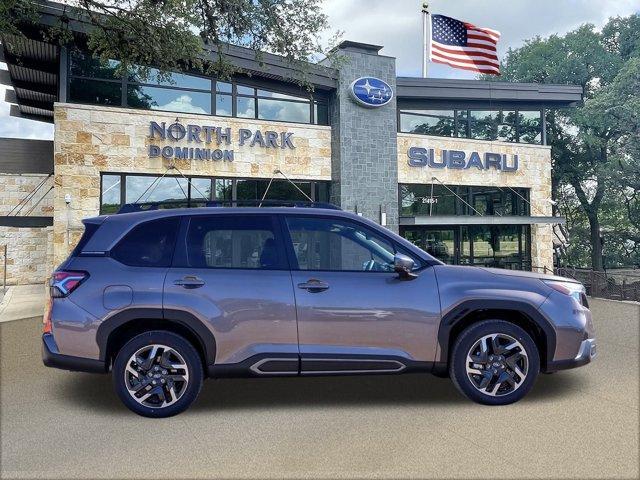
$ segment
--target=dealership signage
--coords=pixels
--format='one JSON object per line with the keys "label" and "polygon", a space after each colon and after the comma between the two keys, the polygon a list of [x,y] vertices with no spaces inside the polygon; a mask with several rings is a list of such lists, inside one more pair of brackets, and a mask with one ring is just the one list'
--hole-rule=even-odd
{"label": "dealership signage", "polygon": [[488,152],[478,152],[474,151],[469,153],[464,151],[442,149],[437,156],[434,148],[410,147],[408,151],[408,164],[413,167],[425,167],[441,169],[443,168],[456,169],[469,169],[488,170],[493,169],[506,172],[513,172],[518,170],[518,156]]}
{"label": "dealership signage", "polygon": [[359,104],[366,107],[379,107],[388,104],[393,97],[393,89],[384,81],[374,77],[361,77],[351,83],[349,90],[353,99]]}
{"label": "dealership signage", "polygon": [[[229,127],[189,124],[185,125],[179,122],[170,123],[151,121],[149,133],[150,144],[148,149],[149,157],[156,157],[195,160],[234,161],[234,150],[228,147],[233,145],[264,148],[269,149],[295,149],[292,132],[263,131],[258,129],[254,130],[243,128],[234,131]],[[188,146],[174,146],[165,144],[180,141],[192,144]],[[212,144],[216,144],[218,148],[206,148],[203,144]]]}

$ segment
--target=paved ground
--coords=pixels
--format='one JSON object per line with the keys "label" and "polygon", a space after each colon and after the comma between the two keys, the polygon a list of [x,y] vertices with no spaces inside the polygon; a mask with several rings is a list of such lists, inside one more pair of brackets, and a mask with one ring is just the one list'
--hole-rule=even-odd
{"label": "paved ground", "polygon": [[10,321],[38,316],[43,314],[46,290],[44,284],[36,284],[34,285],[24,285],[8,287],[5,295],[0,298],[0,322]]}
{"label": "paved ground", "polygon": [[520,403],[506,407],[482,407],[460,397],[449,381],[425,375],[207,381],[198,402],[183,415],[162,421],[143,419],[127,411],[113,395],[109,376],[62,372],[44,368],[39,359],[40,318],[0,324],[0,438],[1,478],[122,478],[126,477],[201,478],[325,478],[332,477],[411,478],[638,478],[639,418],[639,305],[592,300],[599,341],[599,359],[585,368],[540,377],[533,391]]}

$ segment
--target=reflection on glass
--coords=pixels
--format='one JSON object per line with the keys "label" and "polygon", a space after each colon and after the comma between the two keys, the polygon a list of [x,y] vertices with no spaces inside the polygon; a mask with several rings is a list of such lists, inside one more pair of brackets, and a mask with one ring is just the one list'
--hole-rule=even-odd
{"label": "reflection on glass", "polygon": [[215,114],[219,116],[232,116],[232,96],[224,94],[216,94],[216,109]]}
{"label": "reflection on glass", "polygon": [[258,98],[258,118],[267,120],[286,121],[291,122],[306,123],[310,123],[310,108],[309,103],[303,103],[288,101],[283,101]]}
{"label": "reflection on glass", "polygon": [[431,185],[423,185],[418,184],[414,185],[400,185],[401,207],[401,216],[434,215],[456,215],[457,201],[457,196],[453,193],[457,187],[449,187],[452,191],[442,185],[433,185],[433,190]]}
{"label": "reflection on glass", "polygon": [[256,94],[261,97],[266,97],[278,99],[287,99],[301,101],[307,100],[303,97],[286,94],[258,89]]}
{"label": "reflection on glass", "polygon": [[324,202],[328,203],[330,200],[330,182],[315,182],[315,201],[320,202]]}
{"label": "reflection on glass", "polygon": [[[186,179],[175,177],[166,177],[162,178],[151,176],[126,176],[126,203],[164,202],[184,202],[187,198],[188,185]],[[166,207],[172,207],[170,203]]]}
{"label": "reflection on glass", "polygon": [[472,111],[470,112],[471,128],[470,136],[475,139],[490,140],[497,140],[498,129],[496,115],[497,117],[497,112],[487,111]]}
{"label": "reflection on glass", "polygon": [[517,140],[515,124],[516,120],[516,111],[500,111],[496,112],[497,132],[497,139],[503,141],[512,142],[516,142]]}
{"label": "reflection on glass", "polygon": [[314,118],[315,124],[322,125],[329,125],[328,112],[328,106],[329,105],[315,102],[314,105]]}
{"label": "reflection on glass", "polygon": [[308,199],[304,194],[305,194],[309,197],[311,197],[311,182],[295,182],[295,184],[303,193],[300,192],[296,187],[286,180],[274,180],[268,190],[266,191],[269,182],[267,180],[258,182],[258,190],[260,200],[267,191],[265,199],[276,200],[308,201]]}
{"label": "reflection on glass", "polygon": [[77,78],[71,78],[70,85],[69,98],[74,102],[90,104],[108,105],[112,106],[115,105],[120,106],[122,101],[121,94],[121,84],[118,82],[110,82],[95,80],[89,80]]}
{"label": "reflection on glass", "polygon": [[148,87],[129,85],[127,92],[127,103],[129,107],[179,112],[203,114],[211,114],[211,94],[202,92],[183,91],[165,88],[155,87]]}
{"label": "reflection on glass", "polygon": [[230,83],[217,81],[216,84],[216,91],[219,92],[228,93],[232,93],[232,84]]}
{"label": "reflection on glass", "polygon": [[415,133],[439,136],[454,136],[454,111],[427,110],[404,112],[400,114],[401,132]]}
{"label": "reflection on glass", "polygon": [[255,118],[255,102],[254,98],[237,97],[236,102],[237,113],[237,117],[248,118]]}
{"label": "reflection on glass", "polygon": [[247,87],[242,85],[238,85],[236,86],[237,92],[238,94],[247,95],[254,95],[255,93],[255,89],[251,87]]}
{"label": "reflection on glass", "polygon": [[458,137],[465,138],[469,137],[468,112],[467,110],[456,110],[456,117],[457,125],[456,136]]}
{"label": "reflection on glass", "polygon": [[120,209],[121,193],[121,186],[120,175],[102,175],[102,182],[101,211],[102,214],[116,213]]}
{"label": "reflection on glass", "polygon": [[117,68],[121,62],[114,60],[108,60],[104,63],[98,58],[92,56],[89,52],[85,52],[74,48],[71,52],[71,75],[83,76],[101,79],[116,79],[122,77],[115,72]]}
{"label": "reflection on glass", "polygon": [[232,179],[215,179],[215,200],[232,200]]}
{"label": "reflection on glass", "polygon": [[211,200],[211,179],[207,178],[192,178],[191,181],[190,198],[193,200]]}
{"label": "reflection on glass", "polygon": [[519,141],[525,143],[540,144],[542,140],[541,129],[541,115],[540,111],[518,111],[519,131]]}
{"label": "reflection on glass", "polygon": [[159,70],[153,68],[134,66],[129,73],[129,80],[133,82],[146,83],[169,86],[205,90],[209,91],[211,88],[211,80],[207,78],[177,73],[166,73],[161,75]]}

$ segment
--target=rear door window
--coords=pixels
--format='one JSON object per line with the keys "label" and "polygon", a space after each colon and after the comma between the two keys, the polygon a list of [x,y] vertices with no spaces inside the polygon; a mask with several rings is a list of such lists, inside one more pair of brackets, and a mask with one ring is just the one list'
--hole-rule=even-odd
{"label": "rear door window", "polygon": [[190,219],[186,237],[186,262],[188,267],[204,268],[265,269],[284,269],[288,268],[277,224],[272,216],[264,215],[213,215],[211,216],[195,216]]}
{"label": "rear door window", "polygon": [[172,260],[180,218],[175,216],[141,223],[132,229],[111,251],[111,257],[128,266],[145,267],[169,267]]}

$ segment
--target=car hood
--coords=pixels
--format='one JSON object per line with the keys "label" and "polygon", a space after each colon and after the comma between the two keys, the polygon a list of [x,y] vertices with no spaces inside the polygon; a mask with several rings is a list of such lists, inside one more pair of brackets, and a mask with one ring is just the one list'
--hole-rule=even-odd
{"label": "car hood", "polygon": [[580,283],[579,281],[570,278],[533,272],[492,268],[478,267],[483,270],[496,275],[507,276],[511,276],[523,278],[527,278],[543,280],[554,280],[558,281],[576,283]]}

